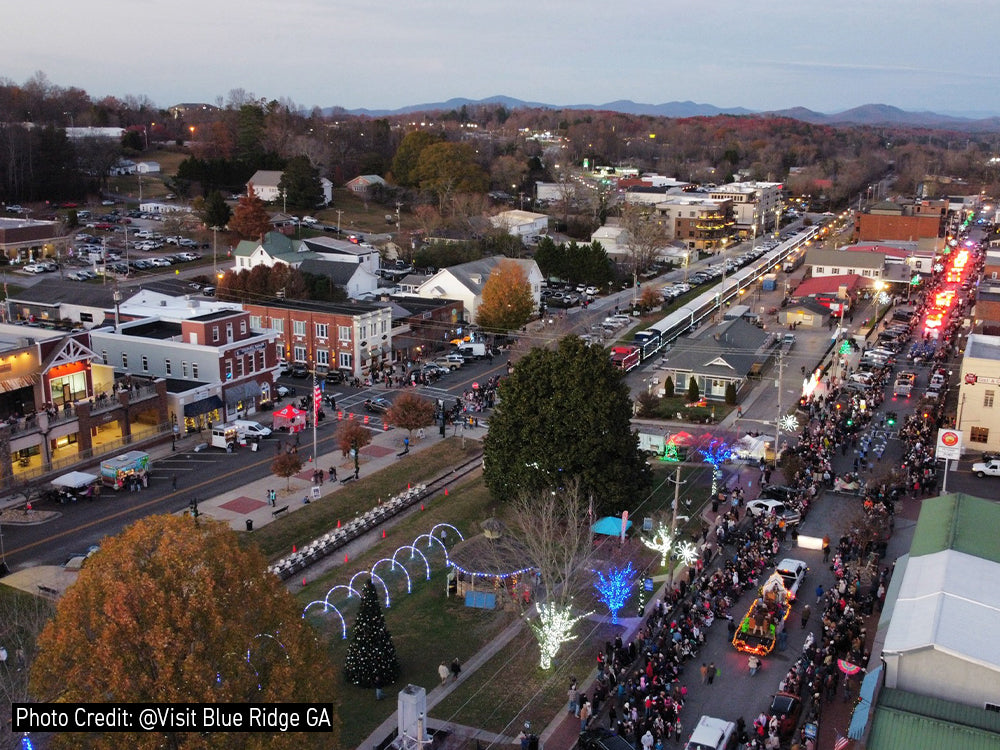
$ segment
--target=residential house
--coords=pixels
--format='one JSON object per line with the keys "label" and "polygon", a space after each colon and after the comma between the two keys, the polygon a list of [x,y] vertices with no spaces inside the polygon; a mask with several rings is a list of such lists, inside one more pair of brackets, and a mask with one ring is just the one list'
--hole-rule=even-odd
{"label": "residential house", "polygon": [[345,183],[346,188],[357,195],[364,198],[369,197],[373,188],[377,186],[386,186],[387,182],[380,176],[372,174],[360,175]]}
{"label": "residential house", "polygon": [[393,359],[392,312],[387,307],[363,302],[339,303],[274,299],[264,302],[248,302],[244,306],[250,316],[252,325],[274,331],[278,350],[283,361],[298,363],[319,371],[339,369],[357,377],[363,377]]}
{"label": "residential house", "polygon": [[[490,257],[446,268],[428,277],[424,278],[415,291],[416,296],[428,299],[454,299],[463,302],[461,313],[465,314],[465,323],[475,323],[477,310],[482,298],[482,289],[491,274],[501,262],[512,260],[502,257]],[[518,259],[511,261],[521,265],[524,270],[531,289],[533,303],[536,309],[540,302],[541,284],[543,277],[535,261]],[[405,282],[412,277],[406,277]]]}
{"label": "residential house", "polygon": [[780,309],[778,313],[778,321],[783,327],[792,325],[814,330],[818,330],[827,326],[832,313],[830,307],[822,304],[809,297],[805,297]]}
{"label": "residential house", "polygon": [[376,276],[380,268],[380,257],[378,249],[366,242],[357,243],[325,236],[313,237],[302,241],[303,249],[317,254],[318,259],[323,261],[347,263],[360,266]]}
{"label": "residential house", "polygon": [[311,258],[302,262],[299,266],[299,271],[328,278],[334,286],[344,289],[348,298],[355,299],[365,299],[370,298],[377,293],[379,277],[367,269],[365,265],[354,263],[336,262],[325,259]]}
{"label": "residential house", "polygon": [[143,161],[135,164],[135,172],[139,174],[148,174],[159,173],[161,170],[161,165],[155,161]]}
{"label": "residential house", "polygon": [[751,377],[759,374],[774,352],[775,336],[741,318],[736,318],[716,325],[697,338],[682,337],[664,357],[660,369],[673,380],[675,392],[682,393],[688,389],[690,379],[694,379],[702,396],[715,401],[724,400],[727,386],[732,384],[738,397],[752,388]]}
{"label": "residential house", "polygon": [[[271,170],[257,170],[246,185],[248,193],[252,185],[254,194],[263,201],[269,203],[279,201],[282,197],[282,192],[279,187],[283,175],[283,171]],[[333,186],[331,180],[321,176],[320,180],[323,196],[323,205],[329,205],[332,201],[332,192]]]}
{"label": "residential house", "polygon": [[496,228],[502,229],[513,236],[519,237],[523,240],[529,237],[547,234],[549,217],[545,214],[541,214],[513,209],[498,213],[490,218],[491,224]]}
{"label": "residential house", "polygon": [[1000,336],[977,333],[969,333],[960,367],[959,389],[956,428],[964,435],[964,449],[977,452],[985,451],[1000,452],[1000,401],[997,397],[1000,392]]}
{"label": "residential house", "polygon": [[248,270],[261,265],[271,268],[279,263],[298,269],[303,261],[318,258],[317,254],[309,251],[301,241],[292,239],[278,232],[268,232],[261,241],[241,240],[233,251],[234,271]]}
{"label": "residential house", "polygon": [[811,270],[812,278],[847,275],[858,275],[873,281],[886,280],[886,253],[881,251],[861,252],[848,252],[844,250],[817,248],[811,248],[806,252],[805,263]]}

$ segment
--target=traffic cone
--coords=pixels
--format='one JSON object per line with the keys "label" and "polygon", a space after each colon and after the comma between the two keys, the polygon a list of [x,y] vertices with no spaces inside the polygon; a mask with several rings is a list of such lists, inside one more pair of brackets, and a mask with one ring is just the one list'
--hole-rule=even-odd
{"label": "traffic cone", "polygon": [[367,415],[364,416],[364,420],[363,422],[366,427],[369,424],[370,418],[368,415]]}
{"label": "traffic cone", "polygon": [[408,489],[412,489],[412,483],[408,483]]}
{"label": "traffic cone", "polygon": [[382,538],[385,539],[386,537],[386,531],[384,528],[382,531]]}
{"label": "traffic cone", "polygon": [[421,511],[423,511],[425,510],[425,506],[422,502],[421,507]]}
{"label": "traffic cone", "polygon": [[297,551],[296,545],[294,543],[293,545],[292,552],[294,555]]}
{"label": "traffic cone", "polygon": [[387,431],[389,428],[389,426],[387,422],[383,422],[383,431]]}
{"label": "traffic cone", "polygon": [[354,419],[354,415],[353,413],[349,413],[348,418],[349,420],[353,420]]}
{"label": "traffic cone", "polygon": [[341,421],[343,418],[343,411],[338,411],[337,413],[337,417],[338,421]]}
{"label": "traffic cone", "polygon": [[344,562],[346,565],[349,561],[349,556],[346,552],[344,558]]}
{"label": "traffic cone", "polygon": [[302,581],[302,585],[304,588],[307,584],[307,582],[306,577],[303,577]]}
{"label": "traffic cone", "polygon": [[446,487],[444,490],[444,495],[447,496],[448,496],[449,492],[448,488]]}
{"label": "traffic cone", "polygon": [[341,528],[341,523],[340,519],[338,519],[337,524],[337,528]]}

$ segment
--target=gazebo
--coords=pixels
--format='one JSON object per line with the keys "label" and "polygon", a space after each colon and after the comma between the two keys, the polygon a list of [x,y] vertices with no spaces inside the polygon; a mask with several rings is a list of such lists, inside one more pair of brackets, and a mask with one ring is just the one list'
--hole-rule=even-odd
{"label": "gazebo", "polygon": [[518,610],[524,604],[530,603],[535,583],[534,567],[530,563],[526,549],[517,540],[504,534],[505,525],[495,517],[481,522],[482,533],[457,544],[448,552],[448,561],[452,568],[448,576],[448,592],[464,597],[466,606],[490,609],[500,608]]}
{"label": "gazebo", "polygon": [[305,428],[306,424],[306,412],[295,407],[290,404],[281,409],[273,412],[273,428],[276,430],[286,430],[293,433],[299,432]]}

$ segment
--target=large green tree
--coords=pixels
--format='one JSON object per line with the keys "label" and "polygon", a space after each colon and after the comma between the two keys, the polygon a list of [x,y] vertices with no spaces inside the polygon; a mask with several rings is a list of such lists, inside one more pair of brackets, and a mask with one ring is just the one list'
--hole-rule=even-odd
{"label": "large green tree", "polygon": [[323,193],[319,171],[304,154],[290,158],[279,182],[278,189],[284,192],[288,206],[310,210],[323,203]]}
{"label": "large green tree", "polygon": [[218,190],[214,190],[207,195],[204,201],[201,216],[207,227],[212,228],[222,229],[226,227],[232,215],[232,210]]}
{"label": "large green tree", "polygon": [[555,350],[535,348],[516,363],[512,375],[500,382],[500,403],[491,418],[489,433],[485,439],[484,478],[493,495],[503,501],[522,494],[557,489],[575,479],[581,490],[601,510],[617,513],[635,503],[650,485],[650,472],[638,448],[638,439],[630,425],[632,406],[627,385],[602,348],[588,346],[575,335],[562,339]]}
{"label": "large green tree", "polygon": [[489,184],[489,177],[483,168],[477,163],[475,150],[470,144],[462,143],[441,142],[429,145],[420,152],[419,159],[413,174],[421,190],[437,197],[439,204],[439,210],[443,212],[453,196],[462,193],[485,193]]}
{"label": "large green tree", "polygon": [[384,616],[374,584],[370,578],[362,588],[359,608],[348,646],[345,662],[345,678],[347,682],[362,687],[383,687],[394,683],[400,675],[400,666],[394,644],[385,623]]}
{"label": "large green tree", "polygon": [[398,185],[406,187],[414,187],[419,183],[415,173],[422,151],[428,146],[440,141],[440,137],[427,131],[418,130],[409,133],[405,136],[397,149],[392,162],[391,173],[394,182]]}
{"label": "large green tree", "polygon": [[[100,700],[112,703],[231,703],[336,702],[337,672],[317,634],[301,617],[301,607],[277,578],[267,571],[265,557],[252,545],[243,546],[226,523],[175,515],[143,518],[114,537],[108,537],[58,604],[55,615],[38,640],[39,654],[32,669],[30,688],[36,700],[72,703]],[[336,747],[335,734],[244,734],[181,732],[113,733],[58,733],[51,738],[52,748],[269,748]]]}

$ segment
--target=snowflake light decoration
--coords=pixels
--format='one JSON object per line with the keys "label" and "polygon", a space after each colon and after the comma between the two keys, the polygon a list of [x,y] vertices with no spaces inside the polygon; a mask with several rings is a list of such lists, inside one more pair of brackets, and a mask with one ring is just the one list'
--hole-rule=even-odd
{"label": "snowflake light decoration", "polygon": [[538,615],[537,622],[529,620],[528,624],[535,635],[540,647],[540,666],[544,671],[552,667],[552,661],[562,644],[575,639],[570,633],[574,624],[591,613],[588,613],[574,617],[569,606],[560,607],[558,604],[542,603],[537,606]]}
{"label": "snowflake light decoration", "polygon": [[876,300],[877,304],[882,305],[886,305],[890,303],[892,299],[889,294],[883,291],[878,293]]}
{"label": "snowflake light decoration", "polygon": [[699,558],[698,547],[693,543],[689,541],[682,543],[676,547],[674,553],[676,558],[683,564],[687,566],[693,565]]}
{"label": "snowflake light decoration", "polygon": [[778,421],[779,429],[784,432],[793,433],[798,431],[800,426],[797,417],[793,414],[788,414],[781,417]]}
{"label": "snowflake light decoration", "polygon": [[612,566],[606,575],[601,571],[597,571],[598,579],[594,586],[598,593],[600,601],[606,605],[611,613],[613,625],[618,623],[618,613],[628,599],[635,580],[635,572],[630,561],[625,567]]}

